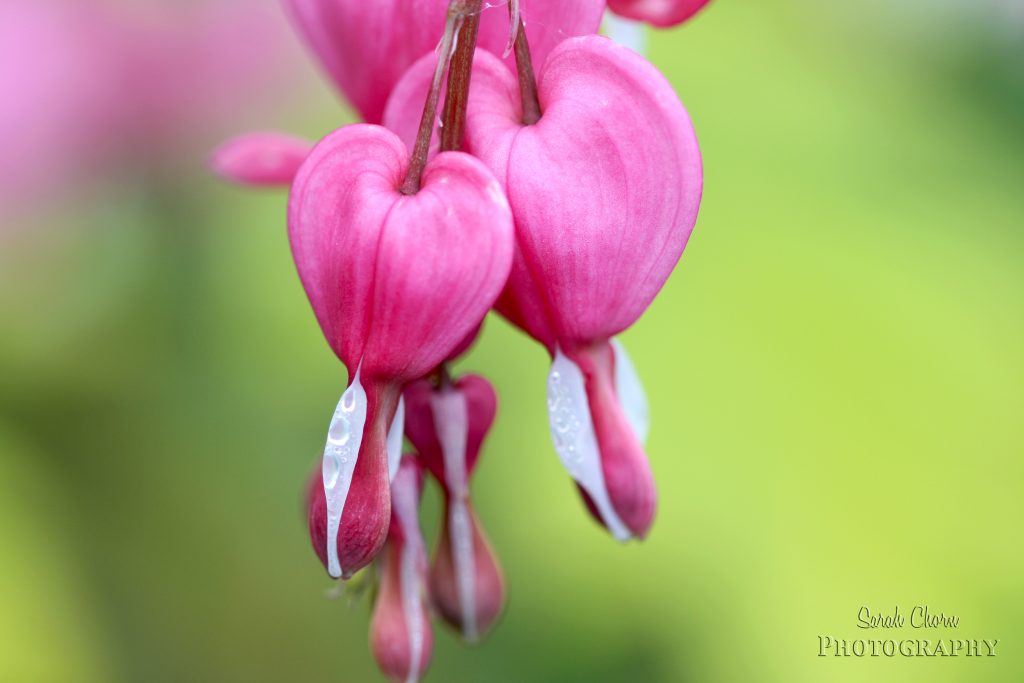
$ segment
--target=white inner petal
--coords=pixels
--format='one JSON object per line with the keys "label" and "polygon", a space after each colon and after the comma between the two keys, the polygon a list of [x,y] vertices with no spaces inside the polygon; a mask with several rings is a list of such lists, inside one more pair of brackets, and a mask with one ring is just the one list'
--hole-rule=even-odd
{"label": "white inner petal", "polygon": [[462,616],[463,638],[473,643],[478,637],[475,598],[475,555],[472,523],[466,502],[468,498],[468,481],[466,463],[468,431],[468,408],[464,394],[449,387],[432,394],[431,401],[435,430],[442,450],[445,472],[445,481],[450,497],[449,505],[448,530],[451,541],[456,587]]}
{"label": "white inner petal", "polygon": [[589,495],[605,525],[615,539],[621,542],[628,540],[632,535],[612,506],[603,473],[597,440],[587,398],[583,373],[576,364],[564,355],[560,349],[556,349],[555,356],[548,379],[548,408],[551,433],[556,451],[563,465],[571,476]]}
{"label": "white inner petal", "polygon": [[419,679],[424,643],[422,594],[423,590],[423,568],[425,564],[425,551],[418,518],[419,503],[415,470],[409,468],[399,472],[392,486],[392,499],[393,509],[403,534],[404,542],[400,557],[400,591],[410,648],[410,668],[405,683],[416,683]]}
{"label": "white inner petal", "polygon": [[367,413],[367,397],[357,371],[351,385],[343,394],[331,420],[322,462],[323,482],[328,513],[327,528],[327,545],[328,571],[331,577],[339,578],[343,573],[339,558],[337,544],[340,522],[350,488],[362,440]]}
{"label": "white inner petal", "polygon": [[647,41],[646,30],[643,23],[621,17],[610,11],[605,12],[603,26],[605,34],[616,42],[631,49],[641,55],[645,55],[647,50]]}
{"label": "white inner petal", "polygon": [[388,433],[387,440],[387,450],[389,470],[389,481],[394,482],[401,461],[404,431],[404,397],[400,397],[394,418]]}
{"label": "white inner petal", "polygon": [[624,346],[616,339],[612,339],[612,344],[615,354],[615,379],[617,396],[627,419],[641,444],[646,445],[650,425],[649,408],[648,400],[639,376]]}

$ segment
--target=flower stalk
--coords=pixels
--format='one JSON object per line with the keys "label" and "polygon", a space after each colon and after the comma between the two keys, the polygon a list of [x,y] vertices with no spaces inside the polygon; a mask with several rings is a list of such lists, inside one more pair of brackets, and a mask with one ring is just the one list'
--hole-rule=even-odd
{"label": "flower stalk", "polygon": [[452,0],[448,12],[444,34],[438,49],[439,55],[438,60],[427,99],[425,103],[407,174],[400,191],[406,195],[416,194],[421,187],[422,175],[429,157],[429,149],[436,117],[441,84],[450,63],[455,36],[462,21],[461,6],[463,0]]}
{"label": "flower stalk", "polygon": [[541,112],[536,79],[529,46],[524,24],[518,11],[510,3],[510,21],[519,23],[514,29],[514,48],[522,106],[522,122],[526,125],[533,125],[541,119]]}
{"label": "flower stalk", "polygon": [[452,151],[461,149],[463,143],[473,61],[476,49],[482,5],[482,0],[468,0],[463,3],[465,10],[455,50],[451,60],[445,104],[442,116],[441,151]]}

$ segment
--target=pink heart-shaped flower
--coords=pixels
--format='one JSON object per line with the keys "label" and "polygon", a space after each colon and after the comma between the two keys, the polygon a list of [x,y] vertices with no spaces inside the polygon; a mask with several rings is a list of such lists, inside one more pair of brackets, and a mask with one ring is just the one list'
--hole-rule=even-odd
{"label": "pink heart-shaped flower", "polygon": [[419,192],[408,196],[400,190],[409,168],[409,152],[394,134],[378,126],[356,125],[340,129],[320,142],[301,166],[293,184],[289,205],[289,234],[298,271],[326,339],[349,370],[349,385],[331,421],[320,478],[309,499],[310,530],[316,551],[332,576],[348,577],[369,562],[383,543],[389,512],[388,483],[390,438],[402,385],[435,369],[478,327],[506,281],[513,249],[512,220],[509,207],[494,176],[478,160],[459,152],[442,153],[426,164]]}
{"label": "pink heart-shaped flower", "polygon": [[[681,256],[695,222],[702,190],[702,169],[698,145],[688,115],[671,86],[657,70],[638,54],[598,36],[563,41],[551,54],[538,76],[538,96],[542,117],[534,125],[523,124],[520,88],[516,79],[493,55],[477,51],[466,126],[467,149],[488,164],[505,189],[515,216],[517,247],[508,283],[497,306],[500,312],[547,347],[554,360],[549,382],[549,412],[556,449],[600,521],[619,539],[645,536],[654,517],[655,487],[639,436],[622,408],[616,358],[608,340],[633,325],[659,292]],[[402,102],[415,100],[429,76],[425,64],[417,64],[396,88],[388,118],[407,137],[411,119]]]}

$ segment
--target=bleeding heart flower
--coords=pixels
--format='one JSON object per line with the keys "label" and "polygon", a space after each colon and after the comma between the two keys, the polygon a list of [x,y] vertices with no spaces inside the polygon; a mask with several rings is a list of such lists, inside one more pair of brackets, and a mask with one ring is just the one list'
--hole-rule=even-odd
{"label": "bleeding heart flower", "polygon": [[[339,88],[368,123],[381,122],[384,107],[392,88],[409,66],[422,56],[434,50],[444,27],[449,0],[287,0],[294,20]],[[541,63],[558,42],[568,37],[596,33],[604,7],[604,0],[551,0],[525,5],[523,12],[536,62]],[[485,9],[481,17],[478,45],[497,55],[504,54],[509,38],[508,13],[502,4]],[[514,70],[514,62],[507,58],[510,67]]]}
{"label": "bleeding heart flower", "polygon": [[497,398],[489,382],[482,377],[469,375],[436,390],[428,381],[413,382],[406,390],[406,435],[417,449],[421,460],[441,486],[445,496],[445,522],[442,526],[440,541],[431,566],[430,581],[432,599],[442,617],[461,632],[466,641],[475,642],[492,627],[501,613],[505,598],[504,581],[494,553],[473,510],[469,494],[469,480],[478,459],[482,444],[496,414]]}
{"label": "bleeding heart flower", "polygon": [[665,78],[641,56],[600,36],[566,40],[552,52],[539,76],[540,120],[525,126],[519,86],[507,69],[486,53],[477,53],[466,128],[468,150],[484,160],[504,186],[515,216],[517,248],[508,285],[498,303],[499,311],[547,347],[554,360],[549,381],[549,409],[556,450],[604,524],[619,539],[645,536],[653,518],[655,498],[654,484],[640,439],[624,413],[616,383],[616,358],[609,340],[633,324],[649,305],[675,267],[695,223],[702,189],[702,170],[697,142],[687,113]]}
{"label": "bleeding heart flower", "polygon": [[245,134],[224,142],[213,153],[210,160],[211,169],[225,179],[242,185],[259,186],[286,186],[290,185],[302,164],[313,148],[313,143],[302,138],[282,133],[267,132]]}
{"label": "bleeding heart flower", "polygon": [[381,559],[381,580],[375,603],[370,632],[371,649],[381,670],[392,680],[404,683],[416,683],[425,672],[431,660],[433,640],[424,600],[426,589],[426,553],[418,519],[419,506],[423,480],[421,467],[413,456],[405,456],[391,488],[394,513],[392,517],[386,548]]}
{"label": "bleeding heart flower", "polygon": [[627,18],[646,22],[658,27],[670,27],[684,22],[692,17],[707,5],[710,0],[607,0],[608,8],[617,14]]}
{"label": "bleeding heart flower", "polygon": [[477,159],[456,151],[440,154],[426,165],[419,192],[404,195],[401,188],[410,164],[408,151],[395,135],[378,126],[354,125],[338,130],[319,143],[301,167],[293,184],[289,206],[289,234],[298,271],[326,339],[349,370],[350,383],[331,421],[323,463],[324,496],[311,496],[310,524],[314,545],[332,576],[349,576],[373,558],[383,542],[388,520],[389,451],[392,464],[401,442],[401,422],[395,419],[402,385],[435,369],[477,327],[502,288],[508,274],[513,247],[512,222],[509,207],[494,176]]}

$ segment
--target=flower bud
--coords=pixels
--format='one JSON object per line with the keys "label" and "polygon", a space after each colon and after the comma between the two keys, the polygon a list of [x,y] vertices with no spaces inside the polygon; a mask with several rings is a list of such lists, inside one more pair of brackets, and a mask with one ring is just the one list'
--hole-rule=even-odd
{"label": "flower bud", "polygon": [[674,26],[684,22],[692,17],[707,5],[710,0],[607,0],[608,8],[620,16],[639,21],[643,21],[661,28]]}
{"label": "flower bud", "polygon": [[422,462],[440,484],[445,496],[445,517],[438,546],[431,565],[430,580],[432,600],[443,618],[460,632],[466,642],[475,642],[489,631],[500,615],[505,601],[504,581],[497,560],[473,510],[469,494],[469,479],[478,460],[482,444],[496,414],[497,398],[489,382],[482,377],[470,375],[435,390],[426,380],[413,383],[406,390],[406,434],[418,451]]}
{"label": "flower bud", "polygon": [[[444,27],[449,4],[448,0],[371,0],[287,0],[293,19],[342,93],[369,123],[379,123],[389,94],[403,73],[418,59],[434,50]],[[557,43],[567,37],[596,33],[604,7],[603,0],[551,0],[529,4],[523,11],[536,63],[540,64]],[[481,17],[478,45],[496,55],[505,54],[509,33],[508,13],[503,5],[485,8]],[[515,67],[514,60],[510,57],[504,60],[512,71]]]}
{"label": "flower bud", "polygon": [[418,519],[419,501],[422,488],[422,471],[414,457],[408,456],[403,459],[392,487],[393,514],[386,548],[381,559],[381,579],[370,628],[370,645],[379,667],[392,680],[407,683],[418,681],[430,664],[433,644],[432,633],[424,602],[426,587],[426,556]]}
{"label": "flower bud", "polygon": [[350,383],[331,421],[323,461],[324,502],[315,497],[310,516],[313,541],[331,576],[350,576],[372,558],[384,536],[388,517],[388,444],[400,448],[401,434],[389,439],[399,407],[399,386],[435,369],[477,327],[504,284],[512,258],[512,221],[507,202],[492,175],[478,160],[458,152],[441,154],[427,164],[419,193],[406,196],[400,189],[409,166],[409,152],[393,134],[377,126],[357,125],[341,129],[319,143],[300,168],[293,185],[289,205],[289,234],[299,275],[327,341],[349,370]]}

